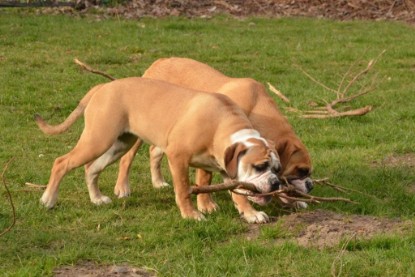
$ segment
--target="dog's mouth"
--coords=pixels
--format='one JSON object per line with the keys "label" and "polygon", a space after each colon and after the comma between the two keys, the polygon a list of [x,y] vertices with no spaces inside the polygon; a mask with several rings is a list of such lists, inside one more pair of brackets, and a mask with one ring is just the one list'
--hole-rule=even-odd
{"label": "dog's mouth", "polygon": [[292,185],[298,190],[304,193],[310,193],[313,188],[313,183],[311,178],[307,177],[305,178],[286,178],[287,182]]}

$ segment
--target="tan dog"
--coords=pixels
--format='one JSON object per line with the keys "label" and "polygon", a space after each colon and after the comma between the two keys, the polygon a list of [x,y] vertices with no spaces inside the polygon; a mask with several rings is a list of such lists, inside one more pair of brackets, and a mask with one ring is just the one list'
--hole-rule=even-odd
{"label": "tan dog", "polygon": [[[257,129],[263,137],[274,142],[282,164],[282,169],[280,176],[292,184],[298,189],[307,193],[314,187],[310,176],[312,169],[310,156],[305,146],[297,136],[288,121],[280,112],[273,100],[267,93],[263,85],[251,78],[231,78],[207,65],[191,59],[183,58],[168,58],[155,61],[146,71],[143,76],[147,78],[162,80],[188,88],[210,92],[215,92],[226,95],[240,107],[248,117],[255,129]],[[128,181],[128,171],[135,153],[134,148],[122,158],[117,184],[114,191],[120,197],[127,196],[130,191]],[[155,187],[160,187],[168,185],[164,180],[160,170],[160,165],[164,152],[156,147],[151,147],[150,155],[152,182]],[[197,197],[198,209],[204,212],[211,212],[218,207],[208,194],[201,194]],[[197,169],[196,180],[197,185],[208,185],[211,181],[211,173]],[[240,213],[246,213],[250,208],[242,196],[232,195]],[[305,202],[296,202],[301,207],[307,207]],[[285,199],[281,198],[282,202],[289,203]]]}
{"label": "tan dog", "polygon": [[[188,172],[189,166],[199,167],[209,171],[219,171],[224,177],[253,183],[260,192],[269,192],[279,188],[279,182],[275,172],[280,171],[280,163],[275,152],[252,126],[245,114],[231,101],[225,96],[199,92],[177,86],[161,81],[142,78],[127,78],[96,86],[90,90],[80,102],[78,106],[64,122],[55,126],[48,125],[38,114],[35,120],[42,131],[49,134],[64,133],[83,113],[85,118],[85,128],[76,146],[67,154],[55,160],[47,187],[41,199],[42,203],[49,208],[56,204],[59,185],[66,173],[75,168],[85,165],[87,184],[91,201],[95,204],[107,203],[111,201],[107,196],[102,195],[98,187],[98,179],[100,172],[127,152],[133,144],[139,145],[144,141],[160,148],[167,156],[175,190],[176,202],[183,218],[189,218],[200,220],[204,218],[203,214],[194,209],[190,199]],[[263,221],[266,216],[261,211],[251,215]],[[270,200],[264,197],[258,197],[257,201],[264,203]]]}

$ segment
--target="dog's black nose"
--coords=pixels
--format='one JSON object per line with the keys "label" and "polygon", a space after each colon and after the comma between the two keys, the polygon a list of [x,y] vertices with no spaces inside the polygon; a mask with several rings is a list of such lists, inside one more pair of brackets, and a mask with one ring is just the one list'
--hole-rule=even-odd
{"label": "dog's black nose", "polygon": [[270,178],[269,182],[271,186],[271,191],[274,191],[279,189],[280,187],[280,182],[278,178],[277,177],[273,177],[271,178]]}
{"label": "dog's black nose", "polygon": [[308,179],[305,181],[305,185],[308,192],[310,192],[313,188],[313,184],[312,180]]}

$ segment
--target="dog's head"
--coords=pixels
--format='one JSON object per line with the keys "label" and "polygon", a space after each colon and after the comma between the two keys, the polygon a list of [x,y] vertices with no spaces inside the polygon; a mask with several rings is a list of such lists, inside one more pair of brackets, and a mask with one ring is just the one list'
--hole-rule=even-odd
{"label": "dog's head", "polygon": [[291,184],[297,189],[305,193],[309,193],[313,188],[313,183],[310,177],[312,172],[312,168],[311,159],[305,146],[298,140],[294,140],[286,141],[280,144],[277,149],[278,153],[280,153],[280,157],[283,167],[280,173],[280,178],[286,181]]}
{"label": "dog's head", "polygon": [[[248,182],[254,184],[257,190],[264,193],[265,193],[280,189],[280,182],[277,176],[278,172],[281,170],[281,166],[278,155],[272,145],[271,148],[268,142],[261,138],[248,138],[248,139],[234,143],[226,149],[224,162],[227,174],[231,179],[235,179],[238,181]],[[261,205],[268,203],[273,198],[270,196],[262,196],[260,197],[248,197],[248,199]]]}

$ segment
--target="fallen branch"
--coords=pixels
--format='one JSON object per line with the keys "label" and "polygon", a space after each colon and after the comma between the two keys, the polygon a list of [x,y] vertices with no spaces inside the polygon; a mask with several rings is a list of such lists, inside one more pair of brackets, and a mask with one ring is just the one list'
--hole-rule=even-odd
{"label": "fallen branch", "polygon": [[14,226],[16,222],[16,214],[15,207],[13,201],[12,196],[10,192],[6,183],[5,177],[5,173],[7,170],[9,165],[12,161],[15,158],[13,157],[7,162],[3,169],[3,171],[1,175],[2,181],[3,184],[6,190],[9,200],[10,204],[12,208],[13,220],[12,224],[3,231],[0,233],[0,237],[2,236],[11,230]]}
{"label": "fallen branch", "polygon": [[283,101],[287,103],[290,103],[290,100],[283,94],[271,84],[268,82],[267,82],[269,89],[273,92]]}
{"label": "fallen branch", "polygon": [[215,185],[205,186],[195,186],[191,187],[190,192],[191,194],[208,193],[216,192],[225,190],[229,190],[234,193],[246,196],[256,197],[265,196],[273,196],[283,198],[294,201],[299,201],[311,203],[331,202],[335,202],[339,201],[356,204],[358,203],[349,199],[340,197],[323,197],[313,196],[302,192],[294,188],[294,186],[290,185],[283,187],[282,189],[267,193],[259,193],[256,189],[254,185],[250,183],[233,181],[229,183],[224,183]]}
{"label": "fallen branch", "polygon": [[329,182],[329,178],[323,178],[321,179],[317,179],[313,180],[313,183],[330,187],[340,192],[345,193],[347,194],[351,192],[358,193],[365,196],[373,198],[380,201],[382,200],[378,198],[372,194],[370,194],[357,190],[349,188],[347,188],[332,184],[333,183]]}
{"label": "fallen branch", "polygon": [[80,61],[76,58],[75,57],[74,62],[77,64],[83,69],[89,72],[103,76],[111,80],[116,80],[116,78],[104,72],[94,69],[88,65]]}
{"label": "fallen branch", "polygon": [[333,184],[329,182],[329,178],[324,178],[320,179],[314,179],[313,182],[314,184],[325,185],[330,187],[336,190],[337,191],[344,193],[348,193],[348,191],[353,191],[350,189],[346,188],[336,185]]}
{"label": "fallen branch", "polygon": [[[387,50],[383,50],[375,59],[370,60],[365,68],[353,76],[349,77],[352,68],[356,63],[350,66],[346,73],[344,74],[340,83],[337,89],[334,89],[322,83],[312,76],[298,65],[296,67],[313,82],[325,89],[336,94],[336,99],[329,101],[324,101],[326,105],[313,107],[313,110],[305,111],[300,111],[292,108],[288,110],[302,113],[301,117],[309,119],[320,119],[341,117],[350,116],[361,116],[367,114],[372,110],[372,106],[369,105],[361,108],[350,110],[340,111],[334,107],[339,104],[346,103],[355,99],[372,91],[375,83],[375,78],[372,78],[371,83],[368,88],[363,86],[358,93],[350,95],[349,92],[353,85],[369,72],[385,52]],[[346,85],[345,80],[350,78]]]}
{"label": "fallen branch", "polygon": [[28,187],[37,189],[42,190],[40,189],[45,189],[46,187],[46,185],[33,184],[33,183],[26,182],[25,185]]}
{"label": "fallen branch", "polygon": [[215,185],[205,186],[192,186],[190,189],[190,193],[192,194],[209,193],[226,190],[244,189],[253,192],[258,192],[253,184],[244,182],[231,181],[233,182],[219,184]]}

